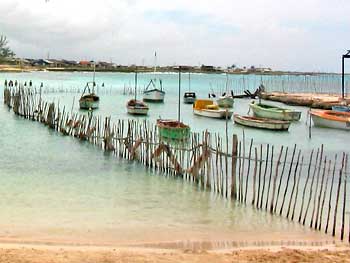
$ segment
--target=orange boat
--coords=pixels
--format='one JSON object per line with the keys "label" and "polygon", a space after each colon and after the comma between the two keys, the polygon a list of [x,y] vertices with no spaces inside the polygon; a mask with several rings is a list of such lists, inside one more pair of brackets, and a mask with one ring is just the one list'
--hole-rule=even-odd
{"label": "orange boat", "polygon": [[329,110],[311,110],[310,113],[315,126],[331,128],[339,129],[350,130],[350,113],[348,112],[341,112]]}

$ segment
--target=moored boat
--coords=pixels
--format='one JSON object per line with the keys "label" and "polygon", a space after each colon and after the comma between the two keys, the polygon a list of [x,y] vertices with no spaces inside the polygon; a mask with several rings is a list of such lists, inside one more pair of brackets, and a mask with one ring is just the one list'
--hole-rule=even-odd
{"label": "moored boat", "polygon": [[196,95],[195,92],[185,92],[184,95],[183,99],[184,103],[188,104],[192,104],[194,103],[196,99]]}
{"label": "moored boat", "polygon": [[234,103],[234,99],[233,97],[228,95],[223,95],[225,96],[221,96],[216,100],[218,101],[216,101],[219,107],[226,108],[232,108]]}
{"label": "moored boat", "polygon": [[[97,96],[94,92],[93,87],[91,91],[91,88],[90,90],[89,82],[88,82],[79,100],[79,103],[80,109],[85,109],[90,110],[97,109],[99,106],[99,96]],[[92,84],[93,86],[94,87],[95,83],[93,82]]]}
{"label": "moored boat", "polygon": [[147,115],[149,110],[149,108],[147,104],[143,102],[138,100],[132,99],[133,100],[129,100],[127,104],[127,111],[129,114],[136,115]]}
{"label": "moored boat", "polygon": [[135,95],[134,99],[129,100],[127,104],[127,110],[128,114],[137,115],[147,115],[148,113],[149,108],[147,104],[141,101],[137,100],[137,71],[135,71]]}
{"label": "moored boat", "polygon": [[163,138],[174,140],[185,140],[189,138],[190,134],[190,127],[187,125],[179,121],[175,120],[158,119],[157,121],[157,125],[159,132],[159,136]]}
{"label": "moored boat", "polygon": [[219,105],[214,104],[213,100],[207,99],[198,99],[200,100],[196,100],[193,106],[193,110],[194,114],[202,116],[214,118],[225,119],[227,118],[230,119],[233,113],[233,112],[227,109],[221,109],[217,106]]}
{"label": "moored boat", "polygon": [[332,106],[332,110],[334,111],[343,112],[350,112],[350,106],[340,105],[335,105],[337,106]]}
{"label": "moored boat", "polygon": [[310,112],[314,125],[320,127],[334,128],[337,129],[350,130],[350,112],[340,112],[329,110],[311,110]]}
{"label": "moored boat", "polygon": [[[157,81],[152,79],[146,88],[146,89],[143,93],[143,99],[144,101],[155,102],[162,102],[164,101],[165,93],[162,88],[162,82],[160,79],[159,82],[160,88],[157,88],[155,83]],[[150,87],[154,87],[150,89],[149,89]]]}
{"label": "moored boat", "polygon": [[287,109],[279,107],[272,105],[257,103],[252,102],[250,105],[250,109],[252,110],[255,117],[267,118],[272,119],[282,120],[289,121],[299,121],[301,117],[301,112],[290,109]]}
{"label": "moored boat", "polygon": [[180,121],[181,117],[180,95],[181,93],[181,66],[178,67],[179,72],[179,76],[178,99],[179,99],[178,106],[178,119],[176,120],[162,119],[158,119],[157,121],[157,125],[159,132],[159,136],[164,139],[168,139],[177,141],[186,140],[190,137],[190,127],[187,125]]}
{"label": "moored boat", "polygon": [[290,125],[290,121],[276,120],[272,119],[255,117],[238,115],[239,114],[234,114],[234,122],[238,124],[250,127],[264,129],[279,131],[284,131],[288,130]]}

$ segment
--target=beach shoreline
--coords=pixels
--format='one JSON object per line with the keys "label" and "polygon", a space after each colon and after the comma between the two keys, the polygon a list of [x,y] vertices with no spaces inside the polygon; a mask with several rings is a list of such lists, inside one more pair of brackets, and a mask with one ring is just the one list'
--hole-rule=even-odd
{"label": "beach shoreline", "polygon": [[190,249],[171,249],[132,247],[114,246],[71,246],[38,244],[0,243],[0,261],[5,262],[18,263],[22,262],[33,263],[42,263],[50,262],[55,263],[78,262],[161,262],[235,262],[248,262],[252,261],[257,262],[349,262],[350,254],[350,250],[348,246],[327,245],[321,246],[278,246],[256,247],[241,247],[232,249],[212,250]]}

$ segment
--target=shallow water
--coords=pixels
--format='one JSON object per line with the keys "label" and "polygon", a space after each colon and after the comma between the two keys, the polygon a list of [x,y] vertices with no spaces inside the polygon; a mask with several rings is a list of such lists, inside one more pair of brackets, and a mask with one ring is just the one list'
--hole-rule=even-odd
{"label": "shallow water", "polygon": [[[185,240],[227,240],[234,239],[245,240],[274,239],[281,240],[289,238],[302,239],[308,237],[326,237],[285,219],[271,216],[267,213],[226,200],[212,193],[198,190],[196,186],[181,180],[159,176],[148,171],[141,165],[121,160],[112,155],[107,154],[87,143],[80,142],[73,138],[61,136],[38,123],[22,119],[9,112],[5,106],[0,106],[0,211],[0,240],[16,240],[95,243],[109,243],[122,242],[131,243]],[[305,113],[304,119],[293,126],[289,133],[272,133],[246,129],[247,137],[254,137],[257,142],[273,142],[279,144],[292,144],[297,143],[306,148],[317,145],[327,138],[327,147],[337,152],[346,148],[342,141],[349,133],[337,131],[336,135],[330,131],[322,129],[314,131],[312,140],[305,139]],[[5,78],[31,79],[36,83],[43,79],[51,85],[82,85],[91,76],[83,73],[27,73],[7,76]],[[125,104],[129,97],[121,94],[123,89],[119,86],[119,92],[101,96],[101,108],[94,114],[111,115],[115,121],[119,118],[126,119]],[[168,90],[165,104],[151,105],[149,120],[153,121],[159,116],[172,118],[176,117],[176,75],[166,75],[167,79],[172,79],[171,86],[173,90]],[[206,128],[213,132],[222,132],[226,121],[211,120],[193,116],[189,105],[183,105],[183,120],[191,125],[192,130],[200,131]],[[132,79],[134,75],[107,73],[96,76],[107,84],[116,81],[116,90],[123,80]],[[61,103],[71,108],[73,94],[45,95]],[[234,110],[244,114],[247,110],[248,100],[236,100]],[[229,131],[242,133],[242,128],[229,122]],[[192,85],[198,88],[201,95],[205,96],[205,90],[197,84]],[[214,78],[223,78],[214,74]],[[211,78],[207,74],[203,78]],[[75,111],[78,105],[74,104]]]}

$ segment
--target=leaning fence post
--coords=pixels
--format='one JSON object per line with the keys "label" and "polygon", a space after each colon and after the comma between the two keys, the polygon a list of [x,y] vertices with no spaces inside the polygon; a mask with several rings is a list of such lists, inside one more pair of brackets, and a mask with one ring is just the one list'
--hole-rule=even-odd
{"label": "leaning fence post", "polygon": [[232,175],[232,179],[231,190],[232,196],[235,200],[237,197],[237,192],[236,177],[236,173],[237,155],[237,148],[238,142],[237,135],[234,134],[232,140],[232,172],[231,170]]}

